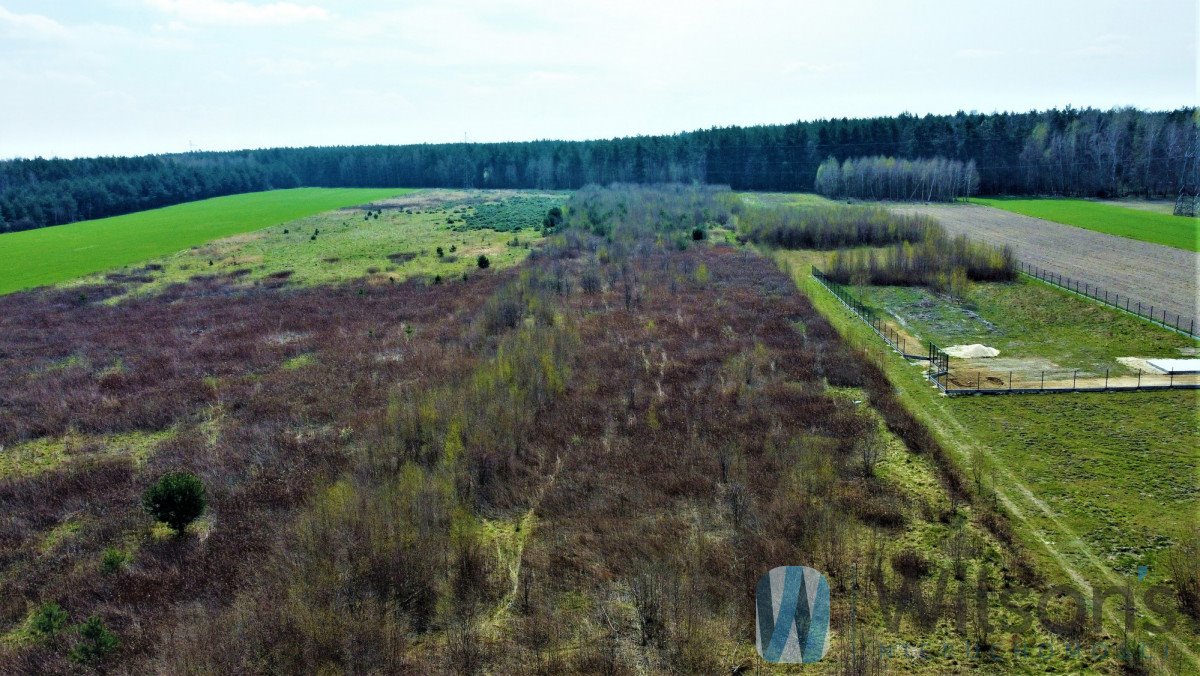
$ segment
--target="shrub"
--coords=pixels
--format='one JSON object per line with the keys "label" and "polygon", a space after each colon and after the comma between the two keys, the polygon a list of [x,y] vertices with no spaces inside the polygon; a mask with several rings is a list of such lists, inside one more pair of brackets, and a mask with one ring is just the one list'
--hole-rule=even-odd
{"label": "shrub", "polygon": [[752,241],[788,249],[831,249],[866,245],[880,246],[906,242],[919,242],[944,231],[935,218],[917,214],[898,214],[882,207],[870,207],[833,205],[829,206],[807,207],[750,208],[746,210],[741,219],[740,230]]}
{"label": "shrub", "polygon": [[1166,559],[1166,566],[1170,574],[1182,608],[1191,617],[1200,619],[1200,570],[1195,563],[1200,557],[1200,528],[1195,528],[1188,534],[1171,550]]}
{"label": "shrub", "polygon": [[486,255],[481,254],[477,260],[477,264],[480,269],[487,269],[490,265],[490,261]]}
{"label": "shrub", "polygon": [[39,607],[31,616],[29,622],[29,631],[38,638],[50,638],[61,632],[68,622],[68,614],[58,603],[48,602]]}
{"label": "shrub", "polygon": [[83,663],[99,661],[115,650],[119,644],[117,637],[104,624],[98,616],[93,616],[75,628],[81,639],[79,643],[71,649],[69,656],[72,661]]}
{"label": "shrub", "polygon": [[437,247],[436,248],[436,256],[440,258],[444,256],[444,252],[443,247],[439,246]]}
{"label": "shrub", "polygon": [[907,579],[914,579],[922,577],[928,574],[931,568],[929,561],[917,551],[910,549],[905,549],[892,556],[891,562],[893,570],[898,574]]}
{"label": "shrub", "polygon": [[700,241],[705,239],[706,235],[705,231],[700,227],[695,227],[692,232],[692,239],[695,241]]}
{"label": "shrub", "polygon": [[164,522],[177,533],[182,533],[187,526],[202,514],[207,504],[204,486],[200,479],[191,473],[183,472],[166,473],[154,484],[149,487],[143,497],[143,508],[157,520]]}
{"label": "shrub", "polygon": [[551,229],[559,226],[563,221],[563,213],[561,208],[557,206],[550,208],[543,222],[543,227],[546,229]]}
{"label": "shrub", "polygon": [[829,256],[826,274],[837,283],[892,285],[929,285],[938,290],[962,295],[966,293],[969,281],[1011,281],[1016,278],[1015,259],[1012,249],[973,241],[963,235],[951,238],[938,228],[929,231],[924,241],[914,245],[906,242],[897,244],[881,252],[861,250],[837,251]]}
{"label": "shrub", "polygon": [[114,547],[109,547],[104,550],[101,561],[101,573],[110,574],[118,571],[123,568],[130,558],[126,552]]}

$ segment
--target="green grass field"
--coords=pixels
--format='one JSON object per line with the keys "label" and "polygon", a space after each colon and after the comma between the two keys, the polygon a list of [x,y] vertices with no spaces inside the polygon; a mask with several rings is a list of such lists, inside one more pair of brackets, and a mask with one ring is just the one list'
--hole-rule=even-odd
{"label": "green grass field", "polygon": [[1194,415],[1200,398],[1195,390],[1166,392],[1039,396],[965,397],[954,400],[955,415],[995,452],[997,459],[1018,474],[1113,570],[1125,575],[1135,574],[1139,563],[1155,569],[1159,553],[1180,537],[1195,516],[1200,493],[1200,435]]}
{"label": "green grass field", "polygon": [[[200,275],[224,276],[240,287],[266,282],[295,286],[342,283],[360,279],[367,284],[397,283],[411,277],[450,279],[477,270],[479,255],[486,255],[492,268],[501,269],[521,262],[541,235],[541,223],[546,211],[529,211],[530,199],[561,200],[560,195],[511,191],[464,196],[454,191],[426,190],[391,202],[390,206],[374,212],[364,209],[344,209],[325,212],[250,232],[233,235],[124,267],[74,279],[64,285],[69,286],[103,283],[107,275],[120,274],[138,279],[125,295],[147,295]],[[463,219],[485,205],[488,213],[504,222],[507,232],[485,228],[461,230]],[[116,296],[108,302],[117,302],[126,296]]]}
{"label": "green grass field", "polygon": [[820,195],[812,193],[782,193],[760,192],[739,193],[739,197],[746,203],[753,206],[796,206],[800,207],[825,206],[838,203]]}
{"label": "green grass field", "polygon": [[337,208],[360,204],[408,192],[404,189],[341,189],[302,188],[222,197],[120,216],[0,235],[0,259],[6,262],[0,272],[0,294],[51,284],[172,253],[219,238],[260,229]]}
{"label": "green grass field", "polygon": [[1004,198],[972,198],[971,202],[1060,223],[1080,227],[1098,232],[1159,244],[1190,251],[1200,251],[1200,219],[1183,217],[1080,199],[1026,199]]}

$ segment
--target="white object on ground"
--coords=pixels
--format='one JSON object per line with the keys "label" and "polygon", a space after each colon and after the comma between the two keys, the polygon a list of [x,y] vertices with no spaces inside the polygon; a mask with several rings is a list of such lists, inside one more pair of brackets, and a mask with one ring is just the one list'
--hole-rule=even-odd
{"label": "white object on ground", "polygon": [[1191,373],[1200,373],[1200,359],[1148,359],[1147,364],[1166,373],[1184,374]]}
{"label": "white object on ground", "polygon": [[953,357],[966,359],[977,358],[989,358],[998,356],[1001,353],[997,349],[980,344],[972,344],[970,345],[960,345],[950,346],[943,349],[945,353]]}

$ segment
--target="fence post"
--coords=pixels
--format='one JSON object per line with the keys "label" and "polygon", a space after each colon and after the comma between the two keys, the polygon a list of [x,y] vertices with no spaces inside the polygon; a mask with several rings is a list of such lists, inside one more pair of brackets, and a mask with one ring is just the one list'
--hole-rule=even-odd
{"label": "fence post", "polygon": [[976,385],[977,392],[980,388],[981,376],[981,372],[977,372],[977,387]]}
{"label": "fence post", "polygon": [[1077,381],[1077,379],[1078,369],[1076,369],[1073,374],[1073,381],[1072,390],[1077,389],[1076,385]]}
{"label": "fence post", "polygon": [[1009,391],[1013,390],[1012,389],[1012,372],[1010,369],[1010,372],[1008,386]]}
{"label": "fence post", "polygon": [[1140,389],[1140,385],[1142,377],[1142,371],[1139,367],[1138,372],[1138,378],[1137,385],[1135,389]]}
{"label": "fence post", "polygon": [[1040,389],[1042,390],[1046,389],[1044,387],[1044,378],[1045,372],[1043,371],[1045,370],[1041,371],[1041,384]]}
{"label": "fence post", "polygon": [[1105,384],[1105,388],[1104,388],[1107,392],[1109,381],[1109,369],[1106,369]]}
{"label": "fence post", "polygon": [[1174,370],[1169,371],[1170,377],[1169,386],[1173,388],[1173,384]]}

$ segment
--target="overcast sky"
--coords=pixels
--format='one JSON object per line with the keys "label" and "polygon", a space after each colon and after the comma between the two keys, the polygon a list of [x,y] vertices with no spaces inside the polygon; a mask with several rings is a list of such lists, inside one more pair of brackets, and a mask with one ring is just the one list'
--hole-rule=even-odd
{"label": "overcast sky", "polygon": [[1011,2],[821,0],[659,2],[655,0],[442,0],[425,3],[370,0],[0,0],[0,157],[106,155],[277,146],[430,142],[597,138],[809,119],[934,112],[1020,110],[1067,106],[1170,108],[1197,104],[1197,0],[1110,0]]}

